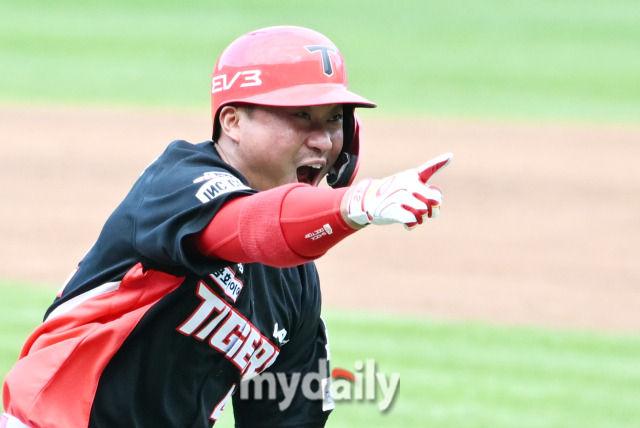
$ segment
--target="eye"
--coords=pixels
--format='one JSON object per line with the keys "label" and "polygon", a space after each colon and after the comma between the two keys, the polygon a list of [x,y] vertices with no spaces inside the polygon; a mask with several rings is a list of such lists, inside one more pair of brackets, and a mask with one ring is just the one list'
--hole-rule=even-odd
{"label": "eye", "polygon": [[296,113],[295,112],[295,116],[302,119],[309,120],[311,119],[311,117],[309,113],[305,111],[301,111]]}
{"label": "eye", "polygon": [[337,113],[339,114],[336,114],[329,119],[330,122],[341,122],[343,119],[343,114],[341,113]]}

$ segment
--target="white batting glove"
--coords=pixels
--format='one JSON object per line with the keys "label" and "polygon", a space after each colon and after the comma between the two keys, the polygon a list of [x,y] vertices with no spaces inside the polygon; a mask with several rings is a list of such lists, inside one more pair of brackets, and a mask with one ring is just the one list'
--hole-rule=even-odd
{"label": "white batting glove", "polygon": [[381,180],[371,179],[364,179],[355,186],[349,197],[347,205],[347,215],[349,219],[360,225],[372,224],[377,225],[384,225],[394,223],[401,223],[410,230],[423,223],[424,218],[434,218],[438,215],[443,198],[441,190],[438,186],[427,184],[428,180],[438,171],[448,165],[453,157],[453,153],[445,153],[429,161],[417,168],[404,171]]}

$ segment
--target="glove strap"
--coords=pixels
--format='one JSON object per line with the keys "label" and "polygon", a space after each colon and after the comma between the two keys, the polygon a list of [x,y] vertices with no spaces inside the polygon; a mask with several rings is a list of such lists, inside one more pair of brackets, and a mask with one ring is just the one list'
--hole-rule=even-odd
{"label": "glove strap", "polygon": [[366,210],[364,204],[366,194],[375,180],[368,178],[362,180],[353,188],[353,192],[350,196],[347,208],[348,214],[348,218],[358,224],[365,225],[372,223],[372,218]]}

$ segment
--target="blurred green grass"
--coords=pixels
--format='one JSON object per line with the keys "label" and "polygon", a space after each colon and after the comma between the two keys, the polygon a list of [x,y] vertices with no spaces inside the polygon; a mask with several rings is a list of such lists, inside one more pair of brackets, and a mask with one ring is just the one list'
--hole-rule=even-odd
{"label": "blurred green grass", "polygon": [[[400,373],[400,389],[390,411],[379,413],[376,400],[360,402],[339,401],[328,425],[333,428],[383,426],[461,428],[557,427],[562,428],[626,428],[640,426],[640,364],[640,337],[609,333],[498,326],[477,323],[445,322],[408,317],[404,315],[346,311],[330,309],[323,314],[329,330],[333,366],[356,372],[355,362],[375,359],[378,372],[388,375]],[[0,370],[2,378],[13,365],[28,334],[38,323],[56,291],[49,288],[0,280]],[[217,426],[229,427],[233,426],[232,409],[228,408]]]}
{"label": "blurred green grass", "polygon": [[0,280],[0,378],[3,379],[16,361],[20,351],[29,333],[39,325],[42,321],[45,311],[54,299],[55,295],[54,289],[45,286],[41,287],[21,282],[4,280]]}
{"label": "blurred green grass", "polygon": [[380,415],[373,403],[344,403],[338,407],[333,427],[362,426],[445,427],[457,428],[474,427],[500,428],[515,427],[621,427],[640,426],[640,416],[636,410],[640,404],[640,367],[637,363],[640,352],[640,338],[613,334],[488,325],[477,323],[443,322],[382,314],[339,312],[329,311],[324,315],[329,327],[334,365],[353,370],[353,361],[375,358],[382,373],[401,373],[400,392],[394,407],[388,414]]}
{"label": "blurred green grass", "polygon": [[0,81],[1,102],[90,104],[207,110],[211,70],[219,53],[231,40],[250,30],[271,25],[289,24],[309,26],[327,34],[342,49],[348,63],[351,88],[381,105],[375,115],[429,115],[639,122],[640,114],[640,3],[635,0],[488,0],[432,1],[408,0],[373,4],[364,0],[343,1],[329,0],[319,5],[292,0],[217,2],[205,0],[163,1],[87,0],[3,0],[0,4],[0,54],[3,77]]}

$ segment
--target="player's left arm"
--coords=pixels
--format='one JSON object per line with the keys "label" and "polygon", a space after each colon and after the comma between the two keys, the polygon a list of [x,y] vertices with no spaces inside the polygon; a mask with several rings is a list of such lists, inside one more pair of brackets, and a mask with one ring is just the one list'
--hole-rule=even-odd
{"label": "player's left arm", "polygon": [[196,236],[196,244],[200,252],[209,257],[244,263],[257,262],[280,267],[295,266],[318,258],[343,239],[355,232],[359,226],[344,217],[341,209],[341,205],[347,189],[331,189],[317,188],[302,184],[289,184],[254,194],[233,199],[224,205],[205,229]]}
{"label": "player's left arm", "polygon": [[400,223],[411,229],[423,223],[424,219],[436,217],[442,203],[442,194],[440,188],[427,182],[431,177],[450,162],[452,155],[448,153],[433,159],[417,168],[404,171],[381,180],[364,179],[356,185],[348,188],[334,189],[315,188],[304,184],[292,184],[282,186],[255,194],[237,198],[225,204],[206,228],[196,236],[196,245],[200,252],[209,257],[244,263],[257,262],[280,267],[295,266],[319,258],[340,241],[368,224],[381,225]]}

